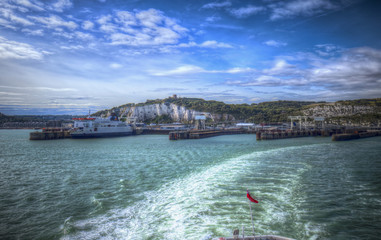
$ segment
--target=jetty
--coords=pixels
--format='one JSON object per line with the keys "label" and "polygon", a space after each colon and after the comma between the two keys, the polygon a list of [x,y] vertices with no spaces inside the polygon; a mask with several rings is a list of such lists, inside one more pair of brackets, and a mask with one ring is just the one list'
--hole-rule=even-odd
{"label": "jetty", "polygon": [[278,139],[295,138],[303,137],[318,136],[330,136],[334,133],[337,133],[337,131],[333,132],[334,131],[314,130],[286,130],[284,131],[257,131],[256,134],[256,139],[259,140],[274,140]]}
{"label": "jetty", "polygon": [[379,130],[368,130],[370,131],[362,132],[358,132],[350,133],[336,134],[332,135],[332,141],[344,141],[358,139],[363,138],[367,138],[372,137],[381,136],[381,131]]}
{"label": "jetty", "polygon": [[280,236],[274,235],[260,235],[256,236],[248,236],[243,237],[237,236],[231,237],[227,237],[213,238],[213,240],[293,240],[293,239]]}
{"label": "jetty", "polygon": [[67,129],[61,128],[45,128],[40,131],[30,132],[30,140],[51,140],[58,139],[71,138],[70,133],[71,132]]}
{"label": "jetty", "polygon": [[198,139],[211,137],[225,135],[239,134],[243,134],[252,133],[248,131],[243,129],[227,129],[225,130],[198,130],[178,131],[173,131],[169,133],[169,140],[175,140],[194,139]]}

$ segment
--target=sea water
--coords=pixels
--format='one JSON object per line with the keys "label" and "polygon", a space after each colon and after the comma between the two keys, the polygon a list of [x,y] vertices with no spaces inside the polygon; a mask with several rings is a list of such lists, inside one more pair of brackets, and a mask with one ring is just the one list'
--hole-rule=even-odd
{"label": "sea water", "polygon": [[231,236],[234,229],[245,229],[245,235],[252,235],[252,230],[249,201],[246,197],[246,188],[258,200],[258,204],[251,203],[256,234],[275,234],[297,239],[380,239],[381,233],[381,137],[333,143],[330,138],[314,137],[266,141],[256,141],[255,135],[234,135],[195,140],[170,141],[166,135],[146,135],[99,139],[71,139],[44,141],[28,141],[30,130],[0,130],[0,239],[209,239],[214,237]]}

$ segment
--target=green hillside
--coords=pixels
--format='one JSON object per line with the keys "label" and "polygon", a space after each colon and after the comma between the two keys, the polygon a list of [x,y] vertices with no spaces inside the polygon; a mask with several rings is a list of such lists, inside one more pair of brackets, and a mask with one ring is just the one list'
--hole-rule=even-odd
{"label": "green hillside", "polygon": [[[336,119],[343,123],[345,118],[347,122],[350,121],[358,123],[363,120],[369,123],[378,123],[381,119],[381,98],[371,99],[346,100],[333,103],[305,101],[281,101],[265,102],[257,104],[227,104],[221,101],[207,100],[196,98],[176,98],[170,97],[165,99],[147,100],[146,102],[137,104],[131,103],[98,112],[94,114],[95,116],[106,115],[110,112],[119,112],[122,108],[136,106],[142,106],[156,104],[171,104],[171,103],[201,112],[208,112],[214,114],[230,114],[238,121],[261,123],[288,122],[288,116],[304,115],[302,111],[318,107],[331,106],[340,106],[353,108],[357,106],[373,107],[374,113],[358,114],[351,116],[330,116],[329,118],[337,122]],[[171,119],[165,116],[158,116],[161,118],[148,120],[145,122],[171,122]]]}
{"label": "green hillside", "polygon": [[144,103],[134,104],[127,104],[107,110],[100,111],[94,114],[94,116],[98,116],[105,114],[109,111],[114,111],[118,112],[120,108],[135,106],[140,106],[156,104],[174,104],[198,111],[219,114],[229,114],[240,120],[250,122],[280,122],[287,121],[287,117],[291,115],[300,114],[301,109],[312,104],[316,104],[316,102],[288,101],[283,101],[265,102],[257,104],[227,104],[219,101],[209,100],[210,101],[198,98],[174,98],[170,97],[165,99],[148,100]]}

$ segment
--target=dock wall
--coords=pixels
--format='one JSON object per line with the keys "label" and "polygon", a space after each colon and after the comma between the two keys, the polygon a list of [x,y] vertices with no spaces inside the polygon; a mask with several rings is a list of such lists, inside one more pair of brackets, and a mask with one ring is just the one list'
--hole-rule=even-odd
{"label": "dock wall", "polygon": [[225,135],[240,134],[244,134],[248,133],[247,131],[240,129],[231,129],[227,130],[212,130],[190,131],[173,131],[169,133],[169,139],[172,140],[195,139],[198,139],[210,137]]}
{"label": "dock wall", "polygon": [[332,135],[332,141],[344,141],[358,139],[363,138],[367,138],[372,137],[381,136],[381,131],[367,131],[365,132],[356,133],[344,134],[336,134]]}
{"label": "dock wall", "polygon": [[256,139],[259,140],[272,140],[290,138],[306,137],[313,136],[330,136],[330,132],[324,131],[319,131],[313,130],[315,131],[258,131],[256,134]]}
{"label": "dock wall", "polygon": [[41,133],[40,131],[32,132],[31,131],[29,140],[51,140],[58,139],[71,138],[70,133],[68,130],[58,129],[43,129],[43,131]]}

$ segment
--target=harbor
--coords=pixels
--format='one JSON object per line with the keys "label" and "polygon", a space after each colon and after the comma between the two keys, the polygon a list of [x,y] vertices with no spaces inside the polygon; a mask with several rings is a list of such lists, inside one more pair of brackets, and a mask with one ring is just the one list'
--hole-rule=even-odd
{"label": "harbor", "polygon": [[[380,223],[380,214],[377,210],[379,195],[377,178],[380,174],[380,137],[366,138],[356,141],[343,141],[333,145],[330,137],[304,137],[270,141],[256,141],[255,134],[240,134],[169,142],[168,135],[151,134],[111,138],[83,140],[65,139],[53,141],[28,141],[30,130],[2,130],[2,148],[8,151],[2,155],[1,167],[3,179],[10,179],[8,184],[1,187],[4,199],[2,222],[11,222],[4,231],[11,239],[101,239],[106,233],[113,239],[157,239],[195,239],[232,238],[234,229],[245,227],[245,238],[252,237],[250,211],[245,192],[248,186],[259,202],[253,209],[256,237],[266,235],[277,235],[295,239],[317,239],[321,237],[329,239],[350,239],[365,235],[375,240],[381,231],[374,231]],[[311,227],[315,231],[306,231],[305,225]],[[6,215],[7,211],[15,211],[14,215]],[[358,201],[366,195],[367,201]],[[34,219],[39,219],[39,224],[34,224]],[[365,224],[359,225],[359,218]]]}
{"label": "harbor", "polygon": [[[363,129],[352,129],[348,130],[342,129],[308,130],[275,130],[271,131],[267,130],[252,130],[235,128],[233,129],[220,129],[190,130],[179,130],[175,131],[166,129],[138,128],[133,128],[133,129],[130,135],[168,135],[169,140],[177,140],[200,139],[225,135],[242,134],[256,134],[256,141],[286,139],[290,138],[313,137],[331,137],[333,141],[339,141],[354,140],[364,138],[381,136],[381,130]],[[51,140],[72,138],[71,130],[66,128],[45,128],[39,131],[30,132],[29,137],[30,140]]]}
{"label": "harbor", "polygon": [[274,235],[260,235],[258,236],[245,236],[239,237],[241,236],[225,237],[215,238],[212,240],[293,240],[293,239],[280,236]]}
{"label": "harbor", "polygon": [[36,131],[32,132],[29,133],[29,140],[51,140],[60,139],[71,138],[70,131],[69,129],[61,128],[45,128],[40,131]]}

